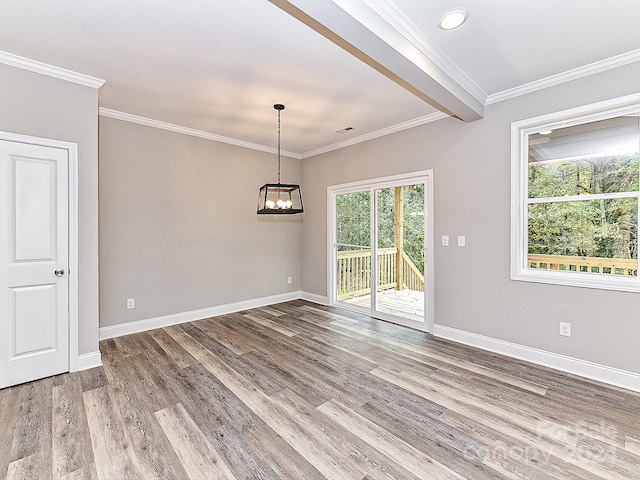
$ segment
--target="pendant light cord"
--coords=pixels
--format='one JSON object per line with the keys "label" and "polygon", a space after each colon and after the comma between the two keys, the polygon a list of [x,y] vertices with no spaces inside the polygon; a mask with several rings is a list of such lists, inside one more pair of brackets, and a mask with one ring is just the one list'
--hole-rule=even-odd
{"label": "pendant light cord", "polygon": [[277,134],[278,138],[277,143],[277,168],[278,184],[282,183],[281,182],[281,139],[281,123],[280,119],[281,113],[281,109],[278,109],[278,125]]}

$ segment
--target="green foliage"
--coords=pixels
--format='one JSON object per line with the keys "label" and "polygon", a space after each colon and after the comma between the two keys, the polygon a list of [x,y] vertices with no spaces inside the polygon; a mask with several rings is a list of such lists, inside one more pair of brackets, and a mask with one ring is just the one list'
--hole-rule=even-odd
{"label": "green foliage", "polygon": [[530,164],[528,175],[529,198],[546,198],[572,196],[585,196],[584,200],[546,202],[529,205],[529,253],[538,254],[581,256],[628,259],[637,257],[638,231],[638,203],[636,198],[624,198],[591,200],[589,194],[632,192],[638,191],[640,155],[622,155],[567,161]]}
{"label": "green foliage", "polygon": [[[422,257],[422,253],[424,246],[424,184],[418,184],[402,187],[403,209],[403,249],[420,272],[424,272],[424,261]],[[394,215],[395,203],[395,188],[389,188],[377,190],[378,216],[378,248],[389,248],[395,245]]]}
{"label": "green foliage", "polygon": [[[356,245],[365,248],[370,248],[370,193],[368,191],[337,195],[336,201],[337,233],[338,250],[354,250]],[[404,250],[419,270],[424,272],[424,262],[422,256],[422,250],[424,246],[424,185],[419,184],[402,187],[404,205],[403,206]],[[378,248],[390,248],[395,246],[394,214],[395,202],[395,193],[394,188],[376,189],[377,215]]]}
{"label": "green foliage", "polygon": [[338,250],[355,250],[357,245],[362,248],[370,248],[371,244],[370,225],[370,194],[368,190],[365,192],[360,192],[336,195],[336,223]]}

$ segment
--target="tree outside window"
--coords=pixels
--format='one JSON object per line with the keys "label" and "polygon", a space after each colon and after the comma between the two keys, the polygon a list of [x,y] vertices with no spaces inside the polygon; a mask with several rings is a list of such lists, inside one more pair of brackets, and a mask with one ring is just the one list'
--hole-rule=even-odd
{"label": "tree outside window", "polygon": [[608,115],[599,105],[590,114],[587,107],[574,116],[571,111],[515,123],[512,127],[513,166],[512,187],[512,279],[638,291],[640,291],[637,281],[638,260],[638,209],[640,164],[640,107],[636,104],[613,109]]}

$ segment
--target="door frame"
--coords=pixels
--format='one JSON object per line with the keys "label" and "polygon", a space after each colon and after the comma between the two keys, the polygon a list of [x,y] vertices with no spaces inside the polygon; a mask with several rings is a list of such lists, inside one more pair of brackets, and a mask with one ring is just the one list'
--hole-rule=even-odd
{"label": "door frame", "polygon": [[79,371],[79,353],[78,310],[79,304],[78,279],[78,165],[77,144],[69,142],[8,132],[0,131],[0,140],[18,143],[23,143],[66,150],[68,155],[68,236],[69,260],[68,271],[69,293],[68,303],[69,307],[68,317],[69,353],[68,351],[69,372]]}
{"label": "door frame", "polygon": [[[359,181],[336,185],[327,186],[327,297],[329,301],[329,305],[349,309],[349,307],[342,302],[338,304],[334,287],[336,283],[336,272],[334,267],[336,260],[335,249],[336,239],[335,216],[335,195],[343,193],[350,193],[373,188],[385,188],[391,186],[410,185],[416,183],[425,183],[425,237],[424,241],[425,257],[425,321],[420,327],[398,317],[392,317],[384,314],[376,313],[377,318],[428,332],[433,334],[434,316],[434,266],[433,255],[434,251],[433,176],[433,169],[420,171]],[[371,216],[372,228],[374,227],[374,215]],[[367,314],[372,314],[373,306]],[[375,237],[375,233],[372,229],[372,236]],[[362,310],[353,308],[362,313]],[[376,201],[372,197],[371,202]]]}

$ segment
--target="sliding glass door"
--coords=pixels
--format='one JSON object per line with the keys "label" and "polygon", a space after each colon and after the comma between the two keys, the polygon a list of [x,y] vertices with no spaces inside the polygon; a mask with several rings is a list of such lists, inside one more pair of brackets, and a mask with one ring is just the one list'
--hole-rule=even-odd
{"label": "sliding glass door", "polygon": [[330,271],[331,303],[345,308],[368,313],[375,317],[425,330],[431,331],[432,292],[430,252],[432,244],[430,206],[432,173],[428,171],[415,174],[374,180],[329,188]]}

